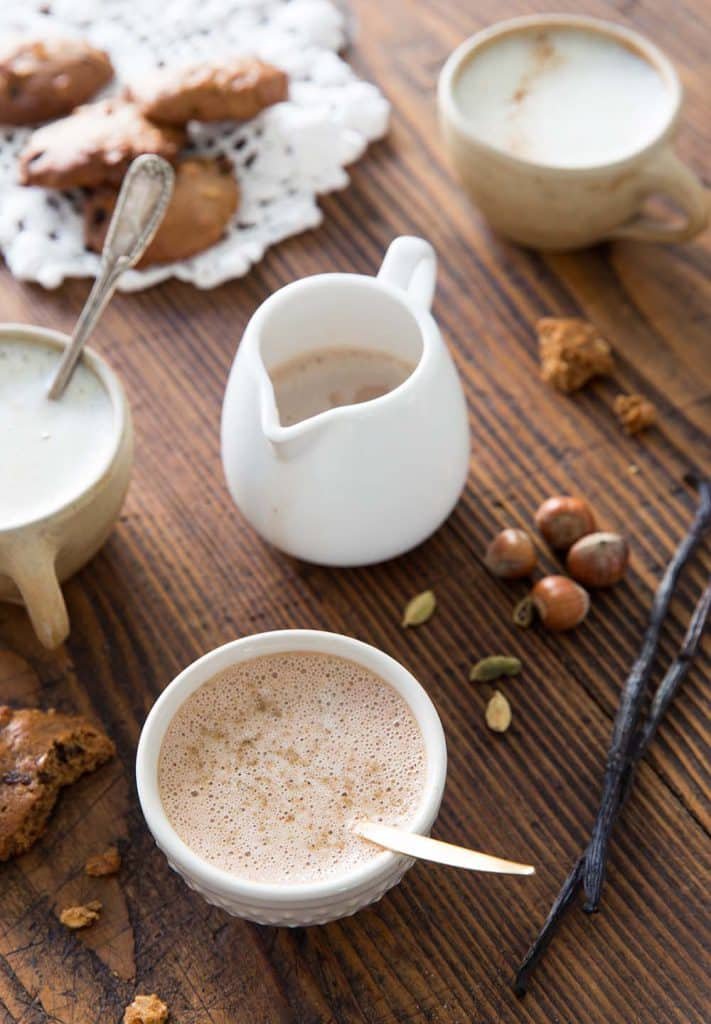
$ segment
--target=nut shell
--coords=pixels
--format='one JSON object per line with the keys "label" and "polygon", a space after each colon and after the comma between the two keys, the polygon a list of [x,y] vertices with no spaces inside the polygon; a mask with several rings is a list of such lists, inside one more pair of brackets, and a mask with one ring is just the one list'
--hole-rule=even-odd
{"label": "nut shell", "polygon": [[536,566],[537,554],[533,543],[529,535],[523,530],[515,528],[508,528],[503,530],[492,539],[485,553],[484,561],[489,571],[498,577],[506,579],[517,579],[530,575]]}
{"label": "nut shell", "polygon": [[564,631],[573,628],[583,621],[589,609],[590,601],[588,593],[573,580],[561,575],[552,575],[543,578],[536,583],[531,593],[531,597],[542,624],[548,629],[555,631]]}
{"label": "nut shell", "polygon": [[596,527],[594,515],[587,502],[578,496],[559,495],[548,499],[541,504],[535,515],[535,522],[542,535],[552,548],[565,551],[581,537],[594,531]]}
{"label": "nut shell", "polygon": [[569,572],[575,579],[589,587],[604,587],[613,585],[622,579],[626,571],[629,560],[629,547],[625,538],[615,532],[595,532],[585,536],[575,543],[568,553],[566,564]]}

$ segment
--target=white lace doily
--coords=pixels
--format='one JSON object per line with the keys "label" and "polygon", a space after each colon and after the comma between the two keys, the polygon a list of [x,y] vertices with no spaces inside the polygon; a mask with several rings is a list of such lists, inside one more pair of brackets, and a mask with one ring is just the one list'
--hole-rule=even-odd
{"label": "white lace doily", "polygon": [[[40,36],[77,34],[109,52],[117,75],[104,94],[112,93],[159,65],[178,66],[229,54],[255,54],[284,68],[290,76],[290,99],[245,124],[190,125],[190,148],[204,155],[223,153],[233,161],[243,198],[223,241],[189,260],[126,273],[119,287],[137,291],[173,275],[205,289],[246,273],[271,244],[321,223],[316,195],[345,187],[349,179],[343,167],[361,156],[369,142],[386,133],[389,106],[377,88],[359,80],[337,53],[346,41],[346,15],[329,0],[40,0],[0,0],[0,31]],[[18,186],[18,156],[31,130],[0,126],[0,247],[14,276],[53,288],[66,277],[95,276],[99,257],[84,248],[80,193]]]}

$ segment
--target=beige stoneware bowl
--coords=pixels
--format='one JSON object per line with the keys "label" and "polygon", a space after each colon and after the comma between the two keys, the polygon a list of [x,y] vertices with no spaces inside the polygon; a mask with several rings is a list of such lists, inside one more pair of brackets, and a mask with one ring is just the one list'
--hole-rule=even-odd
{"label": "beige stoneware bowl", "polygon": [[[449,57],[440,74],[438,88],[439,121],[443,140],[453,166],[467,193],[496,231],[521,244],[545,250],[563,250],[584,247],[608,238],[674,243],[692,238],[709,224],[710,193],[672,150],[683,99],[682,88],[674,67],[662,51],[642,35],[613,23],[585,16],[553,14],[520,17],[495,24],[464,41]],[[657,69],[669,92],[669,114],[654,138],[624,159],[592,166],[560,167],[530,160],[492,145],[478,137],[456,100],[456,85],[462,69],[478,52],[505,37],[562,28],[604,36],[635,52]],[[672,199],[684,214],[681,223],[668,223],[645,214],[645,200],[658,193]]]}

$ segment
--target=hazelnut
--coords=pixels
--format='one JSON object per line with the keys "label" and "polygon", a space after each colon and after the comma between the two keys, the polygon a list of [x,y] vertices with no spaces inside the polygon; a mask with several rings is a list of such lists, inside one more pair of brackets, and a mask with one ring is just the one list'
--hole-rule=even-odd
{"label": "hazelnut", "polygon": [[585,500],[574,496],[560,495],[546,499],[538,509],[535,516],[536,525],[548,543],[555,549],[567,549],[581,537],[595,530],[596,525],[593,513]]}
{"label": "hazelnut", "polygon": [[568,553],[566,564],[569,572],[577,580],[591,587],[606,587],[618,582],[623,578],[629,561],[629,549],[627,541],[621,535],[611,532],[595,532],[585,536],[575,543]]}
{"label": "hazelnut", "polygon": [[589,609],[590,599],[586,591],[570,578],[559,575],[551,575],[539,580],[532,589],[531,596],[537,613],[546,628],[556,631],[568,630],[578,625],[585,617]]}
{"label": "hazelnut", "polygon": [[503,530],[493,538],[486,551],[484,561],[488,569],[496,576],[507,579],[517,579],[528,575],[535,569],[537,557],[533,543],[529,535],[524,530],[513,528],[508,528]]}

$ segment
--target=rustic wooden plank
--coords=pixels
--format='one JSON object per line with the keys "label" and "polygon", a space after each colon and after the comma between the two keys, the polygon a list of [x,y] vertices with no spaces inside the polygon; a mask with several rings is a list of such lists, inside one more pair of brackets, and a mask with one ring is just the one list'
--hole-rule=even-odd
{"label": "rustic wooden plank", "polygon": [[[278,247],[245,279],[204,294],[174,281],[144,294],[119,297],[107,312],[96,342],[120,373],[130,394],[138,432],[135,476],[119,527],[98,557],[65,587],[73,628],[69,644],[55,655],[40,650],[21,609],[0,605],[0,698],[81,711],[100,719],[118,742],[119,758],[63,796],[47,834],[29,855],[0,869],[0,1020],[15,1024],[112,1022],[137,990],[161,992],[179,1024],[361,1024],[495,1024],[701,1023],[711,997],[704,961],[710,819],[708,797],[708,652],[695,667],[655,741],[615,842],[602,912],[592,920],[574,912],[551,949],[529,997],[518,1002],[509,988],[511,976],[593,819],[603,760],[621,681],[637,649],[653,587],[692,513],[693,497],[681,478],[689,467],[710,469],[709,240],[667,249],[621,244],[570,256],[543,257],[494,238],[458,188],[440,152],[432,93],[446,53],[465,35],[499,17],[549,8],[545,2],[434,0],[426,5],[356,0],[361,27],[352,58],[363,74],[381,83],[395,104],[392,132],[353,170],[350,190],[324,199],[324,225]],[[208,648],[244,633],[298,625],[341,630],[376,644],[400,659],[423,681],[438,706],[449,741],[450,769],[437,835],[539,863],[533,880],[485,878],[419,865],[375,908],[322,928],[291,931],[250,926],[207,906],[171,873],[145,830],[136,801],[132,764],[140,726],[155,697],[181,667]],[[265,547],[234,511],[222,481],[217,430],[224,382],[240,334],[254,308],[275,288],[299,276],[334,269],[373,273],[390,238],[405,231],[429,236],[440,253],[441,274],[435,308],[465,381],[474,443],[470,484],[451,520],[429,542],[403,559],[367,570],[331,571],[300,564]],[[509,623],[510,608],[526,587],[493,582],[480,563],[486,541],[501,524],[529,524],[537,503],[554,491],[586,493],[604,523],[630,532],[633,569],[624,584],[597,598],[586,626],[567,638],[516,630]],[[678,63],[688,95],[679,149],[698,171],[708,156],[704,101],[708,8],[696,0],[675,3],[673,17],[658,3],[594,0],[585,10],[649,31]],[[617,372],[571,400],[550,392],[537,378],[535,321],[550,312],[588,316],[609,336],[617,353]],[[473,688],[465,678],[472,659],[495,650],[516,650],[525,663],[522,679],[503,685],[514,707],[514,725],[504,737],[493,736],[483,722],[486,687]],[[3,317],[69,329],[87,292],[87,282],[70,282],[53,294],[20,284],[0,275]],[[640,390],[659,404],[660,426],[638,440],[622,437],[610,409],[618,390]],[[671,658],[710,562],[708,550],[686,573],[662,642],[660,661]],[[103,921],[84,934],[68,934],[56,920],[62,904],[86,897],[106,902]],[[439,610],[427,627],[405,634],[398,624],[403,603],[425,585],[436,588]],[[125,860],[119,879],[89,880],[81,872],[86,855],[117,839]]]}

